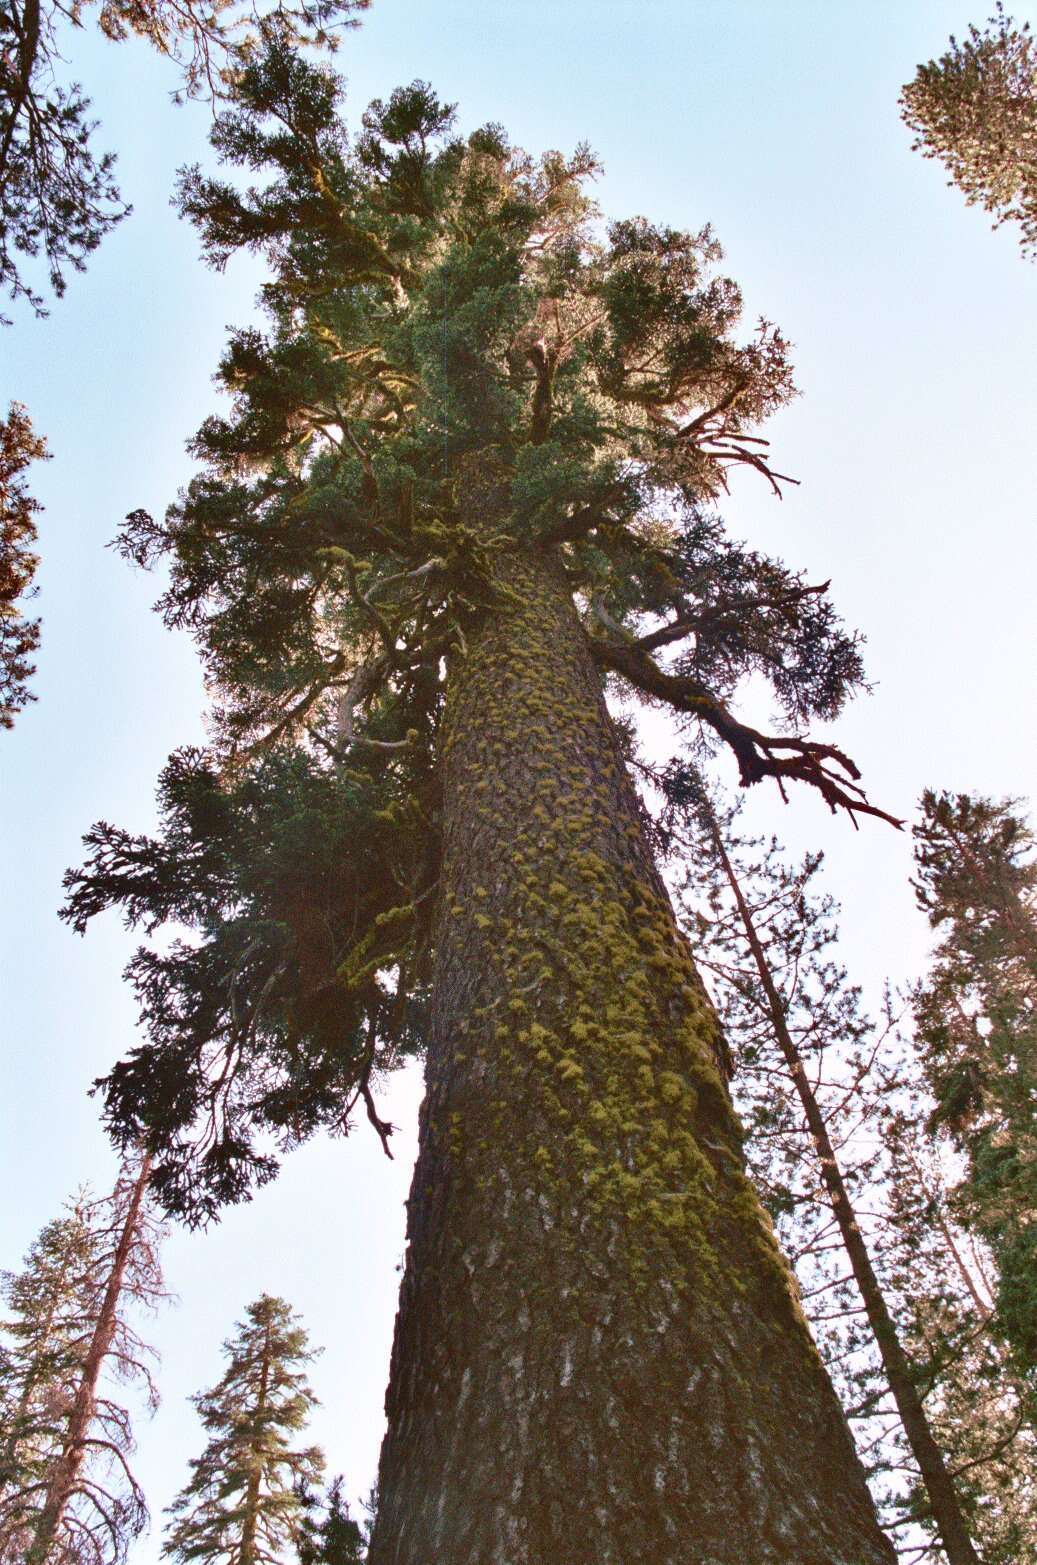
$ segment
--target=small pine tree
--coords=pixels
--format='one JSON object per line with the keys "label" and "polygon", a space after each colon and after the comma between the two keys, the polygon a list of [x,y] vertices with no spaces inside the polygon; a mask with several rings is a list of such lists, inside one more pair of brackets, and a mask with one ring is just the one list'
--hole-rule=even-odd
{"label": "small pine tree", "polygon": [[[943,1558],[935,1527],[948,1499],[934,1503],[906,1431],[921,1412],[956,1490],[956,1505],[985,1565],[1008,1565],[1037,1556],[1037,1495],[1031,1394],[995,1333],[991,1260],[979,1235],[961,1231],[945,1139],[927,1137],[925,1126],[936,1108],[913,1042],[901,1034],[888,1003],[884,1026],[875,1027],[861,1009],[859,993],[833,955],[838,941],[837,906],[817,892],[818,854],[790,866],[777,845],[737,834],[737,812],[713,808],[700,778],[678,768],[659,780],[669,797],[669,842],[697,864],[694,878],[686,873],[680,904],[721,1015],[734,1069],[732,1088],[747,1131],[748,1161],[787,1252],[794,1258],[804,1306],[859,1442],[882,1515],[914,1558]],[[944,910],[956,897],[971,907],[974,937],[989,926],[976,904],[979,880],[997,881],[1003,904],[1016,907],[1015,946],[1020,961],[1026,954],[1026,887],[1010,877],[932,857],[933,831],[923,848],[930,885]],[[1019,829],[1010,835],[1016,849],[1027,840]]]}
{"label": "small pine tree", "polygon": [[999,1],[985,31],[972,26],[961,44],[952,35],[949,49],[938,60],[919,65],[915,77],[902,89],[901,116],[916,137],[913,147],[926,157],[939,159],[969,204],[978,204],[995,216],[995,228],[1010,219],[1020,223],[1023,254],[1037,258],[1037,44],[1028,24],[1016,26]]}
{"label": "small pine tree", "polygon": [[[956,1486],[984,1565],[1014,1565],[1037,1557],[1037,1432],[1033,1423],[1032,1397],[995,1329],[992,1258],[976,1235],[963,1232],[955,1217],[946,1150],[926,1135],[926,1120],[933,1106],[919,1075],[915,1049],[895,1060],[895,1106],[882,1124],[883,1164],[875,1207],[882,1217],[878,1258],[886,1292],[896,1303],[897,1325],[910,1357],[922,1370],[927,1415],[955,1473]],[[917,1488],[910,1497],[910,1512],[923,1513],[925,1503]]]}
{"label": "small pine tree", "polygon": [[361,1565],[365,1557],[364,1535],[360,1526],[350,1515],[348,1504],[342,1496],[344,1478],[340,1475],[334,1478],[325,1495],[323,1505],[307,1496],[305,1502],[313,1510],[298,1545],[298,1565]]}
{"label": "small pine tree", "polygon": [[289,1560],[307,1534],[305,1488],[321,1476],[324,1459],[318,1447],[294,1449],[290,1442],[304,1427],[316,1399],[307,1382],[304,1368],[316,1355],[308,1349],[307,1336],[285,1301],[265,1294],[247,1308],[246,1318],[223,1348],[229,1363],[218,1385],[193,1399],[210,1438],[202,1455],[192,1462],[192,1477],[170,1507],[173,1520],[162,1553],[180,1562],[197,1561],[242,1565]]}

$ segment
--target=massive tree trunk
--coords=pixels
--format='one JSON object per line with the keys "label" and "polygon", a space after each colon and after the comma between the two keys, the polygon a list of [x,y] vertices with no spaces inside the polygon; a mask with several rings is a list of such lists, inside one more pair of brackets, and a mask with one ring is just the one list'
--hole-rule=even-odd
{"label": "massive tree trunk", "polygon": [[[409,1213],[409,1249],[396,1329],[371,1565],[886,1565],[894,1553],[879,1531],[843,1415],[814,1348],[770,1226],[744,1174],[737,1125],[716,1060],[718,1031],[647,846],[635,798],[558,560],[530,550],[500,565],[499,602],[450,675],[444,746],[444,855],[425,1108]],[[502,504],[492,482],[472,477],[465,490],[471,523],[491,528]]]}

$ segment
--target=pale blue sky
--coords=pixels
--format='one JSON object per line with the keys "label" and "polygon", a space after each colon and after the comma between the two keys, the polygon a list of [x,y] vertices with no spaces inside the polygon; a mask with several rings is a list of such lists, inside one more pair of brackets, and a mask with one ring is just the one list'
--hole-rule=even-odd
{"label": "pale blue sky", "polygon": [[[353,121],[369,99],[419,75],[457,104],[463,129],[495,118],[532,151],[589,139],[607,168],[598,192],[606,213],[716,229],[752,318],[765,313],[791,337],[803,396],[770,427],[778,467],[803,481],[779,506],[759,481],[740,479],[726,511],[732,531],[826,579],[847,620],[865,630],[873,696],[859,700],[834,729],[882,806],[906,815],[924,784],[1034,795],[1034,456],[1037,270],[912,151],[895,106],[900,84],[988,5],[927,0],[555,0],[379,0],[340,53]],[[183,442],[215,403],[210,379],[228,323],[247,319],[261,271],[250,261],[211,275],[167,203],[177,165],[205,155],[205,110],[170,106],[171,72],[139,44],[114,47],[85,32],[68,49],[73,70],[87,85],[134,210],[42,324],[23,318],[1,340],[0,398],[24,400],[55,456],[34,478],[47,509],[41,523],[43,640],[36,706],[2,735],[5,1067],[0,1265],[15,1266],[34,1233],[83,1178],[107,1186],[114,1167],[85,1088],[132,1039],[133,1006],[118,977],[133,942],[110,917],[80,942],[55,919],[61,870],[80,859],[79,836],[99,815],[139,830],[153,824],[153,781],[169,749],[201,736],[202,694],[190,644],[167,633],[148,609],[159,588],[103,548],[128,509],[161,510],[191,473]],[[286,1295],[326,1351],[312,1378],[324,1405],[314,1430],[353,1495],[368,1488],[376,1461],[419,1086],[401,1081],[389,1112],[405,1127],[393,1165],[362,1126],[352,1140],[295,1153],[278,1183],[207,1235],[174,1234],[165,1251],[169,1282],[183,1302],[155,1322],[165,1403],[152,1423],[140,1421],[137,1468],[157,1516],[184,1479],[200,1433],[184,1397],[219,1375],[219,1344],[248,1301],[264,1289]],[[752,819],[829,853],[829,888],[847,904],[844,959],[872,991],[921,961],[927,937],[907,889],[911,844],[877,822],[856,833],[810,797],[752,799]],[[134,1565],[157,1561],[159,1528],[133,1551]]]}

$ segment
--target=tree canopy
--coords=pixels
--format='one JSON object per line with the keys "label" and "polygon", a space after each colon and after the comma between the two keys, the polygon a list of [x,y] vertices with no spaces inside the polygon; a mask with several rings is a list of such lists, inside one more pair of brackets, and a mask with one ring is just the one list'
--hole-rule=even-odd
{"label": "tree canopy", "polygon": [[[743,783],[806,781],[834,808],[881,815],[860,792],[857,769],[836,747],[801,736],[810,718],[831,718],[863,679],[858,639],[841,626],[822,585],[730,539],[713,507],[734,467],[756,472],[781,493],[758,423],[794,395],[787,343],[766,320],[740,339],[741,292],[716,269],[722,253],[709,230],[688,234],[636,219],[602,225],[587,188],[598,168],[589,148],[531,158],[494,125],[456,135],[453,110],[420,81],[370,105],[353,140],[339,117],[340,82],[274,28],[236,77],[212,135],[221,157],[256,181],[246,187],[187,170],[178,197],[215,266],[243,247],[263,252],[271,268],[263,293],[270,327],[233,332],[219,371],[232,410],[206,420],[192,446],[204,468],[163,520],[133,512],[120,538],[128,559],[170,569],[160,608],[168,623],[196,634],[214,701],[210,749],[174,754],[160,784],[165,834],[145,839],[103,822],[88,836],[89,863],[69,877],[66,915],[77,929],[108,905],[149,931],[171,920],[196,932],[162,953],[144,947],[130,967],[149,1037],[104,1080],[108,1122],[119,1139],[144,1134],[157,1153],[155,1183],[170,1208],[200,1221],[274,1172],[276,1152],[321,1125],[341,1131],[359,1103],[388,1142],[369,1093],[372,1077],[421,1044],[437,869],[441,710],[447,666],[501,596],[493,562],[532,546],[564,573],[601,673],[676,711],[690,742],[730,747]],[[457,487],[480,470],[507,487],[508,528],[484,534],[461,523]],[[771,686],[782,727],[769,734],[739,721],[731,705],[743,681],[758,674]]]}
{"label": "tree canopy", "polygon": [[939,160],[970,205],[978,204],[995,216],[994,227],[1009,221],[1018,222],[1023,253],[1031,259],[1037,257],[1037,47],[1028,23],[1017,25],[997,0],[996,11],[982,31],[973,24],[962,42],[951,36],[949,49],[938,59],[919,65],[914,79],[904,86],[901,99],[902,119],[917,136],[913,146],[926,157]]}
{"label": "tree canopy", "polygon": [[[114,172],[115,153],[97,153],[92,140],[98,124],[90,116],[91,103],[79,83],[61,84],[62,50],[70,28],[83,27],[92,5],[79,0],[8,0],[0,9],[0,286],[14,301],[22,299],[38,314],[46,314],[46,296],[34,273],[38,257],[44,265],[50,290],[58,297],[65,291],[67,269],[82,270],[89,255],[130,209],[121,199]],[[234,0],[98,0],[97,26],[114,43],[137,34],[176,64],[180,93],[218,100],[273,16],[279,29],[298,42],[331,46],[338,28],[351,25],[370,0],[281,0],[266,13]]]}

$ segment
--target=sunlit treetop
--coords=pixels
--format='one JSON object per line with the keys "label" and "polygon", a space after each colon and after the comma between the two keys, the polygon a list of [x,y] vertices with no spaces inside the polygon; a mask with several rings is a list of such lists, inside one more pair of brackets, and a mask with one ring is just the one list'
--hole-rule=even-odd
{"label": "sunlit treetop", "polygon": [[[211,749],[174,757],[163,779],[165,838],[137,838],[103,823],[92,832],[90,864],[71,877],[68,916],[79,929],[100,909],[119,903],[132,924],[188,923],[202,940],[134,961],[149,1039],[104,1084],[112,1129],[161,1145],[156,1180],[169,1206],[203,1218],[274,1170],[276,1149],[322,1124],[342,1129],[356,1101],[388,1138],[369,1097],[372,1075],[421,1041],[437,879],[440,722],[451,669],[507,594],[507,558],[520,555],[568,585],[601,673],[675,713],[684,743],[731,748],[743,783],[806,781],[834,808],[881,815],[860,793],[855,766],[835,748],[802,735],[810,719],[831,719],[863,677],[859,649],[819,585],[729,538],[712,507],[739,466],[781,492],[759,424],[794,395],[786,341],[767,321],[743,334],[739,288],[717,270],[722,255],[708,228],[693,235],[635,219],[604,225],[588,191],[599,167],[588,148],[531,158],[493,124],[460,137],[452,111],[421,81],[371,105],[352,139],[339,118],[340,83],[273,32],[241,74],[212,140],[251,186],[186,171],[178,198],[215,266],[245,247],[265,255],[267,329],[233,332],[219,372],[231,409],[205,421],[192,446],[203,469],[162,521],[134,512],[120,540],[130,560],[168,567],[162,614],[197,637],[213,698]],[[731,703],[753,674],[773,690],[780,728],[766,734],[738,720]],[[505,500],[487,508],[471,503],[481,473]]]}
{"label": "sunlit treetop", "polygon": [[0,727],[11,728],[18,712],[34,698],[27,683],[36,669],[31,659],[39,643],[39,620],[25,617],[24,604],[36,590],[33,584],[39,558],[33,549],[37,536],[36,517],[41,508],[26,487],[25,472],[32,462],[47,458],[46,443],[35,434],[25,408],[13,402],[6,418],[0,421]]}
{"label": "sunlit treetop", "polygon": [[1028,23],[1017,26],[998,0],[995,13],[982,31],[973,24],[962,42],[951,36],[949,49],[938,59],[919,65],[915,77],[902,89],[901,116],[916,136],[914,147],[926,157],[939,160],[970,205],[978,204],[995,216],[995,228],[1007,221],[1018,221],[1023,254],[1037,259],[1037,45]]}

